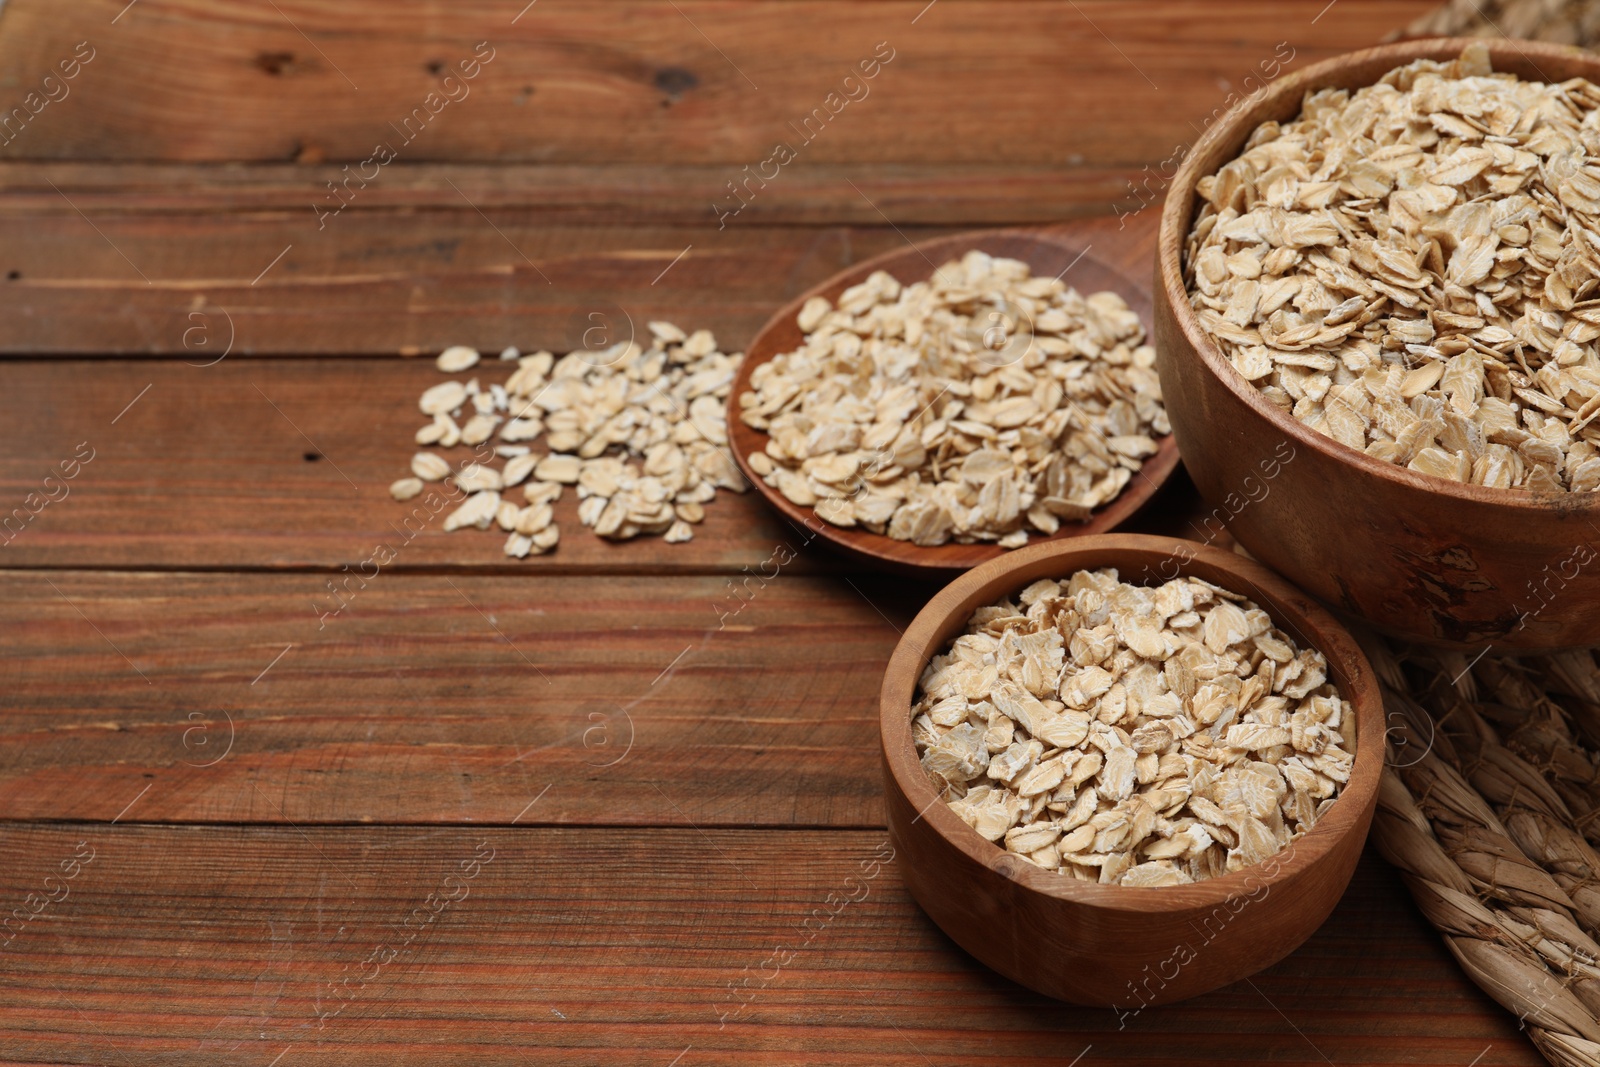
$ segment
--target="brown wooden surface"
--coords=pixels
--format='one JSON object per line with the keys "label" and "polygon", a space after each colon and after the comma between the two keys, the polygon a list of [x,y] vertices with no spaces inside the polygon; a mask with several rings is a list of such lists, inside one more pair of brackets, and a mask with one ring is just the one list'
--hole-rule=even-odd
{"label": "brown wooden surface", "polygon": [[[775,305],[863,256],[904,246],[894,228],[746,226],[736,228],[549,224],[528,207],[494,209],[487,219],[468,208],[435,213],[378,212],[346,216],[320,234],[299,215],[159,216],[95,211],[81,216],[62,203],[65,213],[22,215],[0,223],[9,264],[0,263],[0,290],[9,313],[1,351],[14,355],[67,354],[164,355],[207,364],[234,339],[229,359],[268,355],[430,355],[469,337],[484,350],[576,347],[596,312],[614,329],[644,335],[648,321],[663,318],[709,327],[733,343],[747,343]],[[70,336],[61,331],[65,319],[76,324]],[[912,225],[904,233],[926,236]]]}
{"label": "brown wooden surface", "polygon": [[0,745],[0,810],[14,818],[109,820],[146,781],[156,783],[140,808],[146,818],[184,822],[505,822],[548,781],[559,783],[541,810],[570,822],[661,825],[687,817],[702,825],[873,826],[883,822],[873,698],[898,633],[934,586],[798,576],[785,571],[769,584],[730,593],[728,577],[562,577],[381,574],[339,614],[322,620],[312,604],[333,605],[324,573],[268,574],[6,572],[0,616],[8,640],[6,711]]}
{"label": "brown wooden surface", "polygon": [[[738,348],[783,301],[867,256],[963,229],[1131,213],[1086,224],[1095,253],[1135,279],[1149,278],[1155,216],[1128,187],[1197,133],[1247,74],[1289,40],[1299,64],[1380,38],[1432,5],[1410,0],[1010,3],[569,2],[502,3],[108,0],[8,0],[0,14],[0,105],[12,107],[84,38],[98,51],[59,100],[0,150],[0,513],[18,506],[85,440],[96,456],[0,554],[0,915],[56,894],[80,840],[96,857],[32,920],[0,931],[0,1062],[42,1064],[230,1063],[870,1064],[1347,1063],[1535,1064],[1513,1021],[1465,980],[1382,863],[1368,854],[1334,917],[1305,947],[1250,983],[1126,1019],[1045,1002],[983,968],[945,939],[908,898],[892,862],[838,915],[837,896],[884,840],[874,709],[886,656],[933,586],[882,577],[817,550],[752,497],[720,494],[691,544],[599,544],[559,509],[566,536],[554,555],[512,563],[493,534],[423,532],[329,620],[326,583],[359,566],[406,512],[384,494],[411,454],[415,395],[438,376],[422,359],[448,343],[564,347],[591,313],[711,327]],[[476,86],[320,231],[310,205],[439,74],[481,39],[498,49]],[[720,231],[710,205],[881,39],[898,49],[871,89]],[[1181,472],[1134,527],[1204,537],[1203,510]],[[496,856],[419,934],[402,925],[485,840]],[[776,578],[755,579],[780,542],[800,553]],[[397,954],[375,972],[361,965],[381,943]]]}
{"label": "brown wooden surface", "polygon": [[[302,0],[263,5],[243,0],[143,0],[111,25],[127,0],[81,0],[71,21],[58,18],[48,0],[7,4],[9,46],[0,52],[0,84],[30,86],[85,38],[98,50],[54,115],[48,108],[3,154],[12,158],[226,161],[360,160],[460,62],[483,40],[495,50],[463,100],[448,105],[402,153],[402,161],[752,163],[766,156],[788,122],[798,122],[884,41],[894,56],[806,150],[816,162],[900,163],[1150,161],[1191,135],[1186,98],[1200,115],[1252,70],[1281,39],[1291,41],[1300,62],[1362,46],[1430,8],[1420,0],[1342,0],[1324,14],[1325,0],[1130,3],[1118,0],[947,2],[923,14],[928,1],[731,3],[721,0],[615,0],[599,6],[541,0],[513,23],[524,2],[479,0],[443,6],[423,0],[349,0],[334,7]],[[1142,121],[1081,123],[1064,137],[1059,115],[1137,114]],[[181,50],[184,63],[161,63]]]}
{"label": "brown wooden surface", "polygon": [[[0,1025],[12,1063],[1409,1064],[1539,1064],[1514,1022],[1460,976],[1432,929],[1426,928],[1393,873],[1374,855],[1329,923],[1298,953],[1253,980],[1183,1004],[1121,1019],[1109,1010],[1072,1008],[1039,997],[991,973],[956,948],[919,911],[902,889],[896,863],[884,864],[863,899],[841,907],[829,895],[862,895],[844,883],[878,852],[884,831],[703,831],[682,824],[650,830],[522,825],[516,828],[33,826],[9,830],[5,846],[19,857],[0,868],[0,885],[9,899],[36,892],[44,877],[75,853],[95,855],[66,886],[69,894],[15,934],[0,978]],[[401,927],[486,841],[494,856],[432,923]],[[387,965],[361,965],[384,945],[396,953]]]}

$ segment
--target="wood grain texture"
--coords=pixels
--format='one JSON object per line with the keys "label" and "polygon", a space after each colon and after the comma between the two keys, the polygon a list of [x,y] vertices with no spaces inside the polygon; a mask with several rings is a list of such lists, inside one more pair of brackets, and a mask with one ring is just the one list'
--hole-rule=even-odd
{"label": "wood grain texture", "polygon": [[691,328],[705,326],[740,343],[751,338],[775,305],[851,263],[931,232],[917,228],[774,227],[686,228],[546,226],[525,210],[462,210],[442,214],[376,213],[345,216],[319,232],[310,213],[230,214],[220,218],[68,213],[0,224],[0,308],[9,322],[0,350],[14,354],[160,354],[207,362],[231,335],[231,355],[432,354],[453,343],[471,343],[497,353],[504,345],[570,350],[596,322],[644,334],[647,322],[661,317]]}
{"label": "wood grain texture", "polygon": [[[886,216],[899,226],[951,225],[968,227],[1030,224],[1046,219],[1105,215],[1138,207],[1128,184],[1147,177],[1140,163],[1124,161],[1101,167],[977,162],[954,164],[809,163],[792,168],[743,208],[723,229],[787,225],[880,227]],[[406,225],[427,225],[429,214],[470,216],[474,206],[494,215],[510,209],[544,225],[671,226],[718,230],[718,215],[712,205],[730,177],[727,165],[687,163],[668,166],[641,164],[439,163],[393,164],[322,229],[340,226],[359,215],[404,216]],[[193,164],[150,162],[104,163],[0,160],[0,219],[85,214],[174,216],[174,224],[198,216],[278,214],[314,234],[326,183],[344,178],[341,165],[330,163]]]}
{"label": "wood grain texture", "polygon": [[[751,580],[787,533],[754,499],[723,495],[690,545],[601,546],[571,524],[556,555],[513,565],[490,534],[419,535],[319,630],[329,581],[360,565],[402,510],[383,494],[411,451],[414,397],[437,373],[390,357],[457,344],[569,347],[600,313],[710,327],[741,348],[782,301],[862,258],[958,229],[1130,211],[1159,195],[1147,170],[1189,140],[1284,40],[1298,64],[1373,40],[1432,5],[1428,0],[1029,3],[622,1],[511,3],[85,0],[66,16],[47,0],[7,0],[0,15],[0,115],[86,37],[98,52],[59,100],[0,148],[0,504],[14,508],[86,439],[97,456],[0,556],[0,909],[37,908],[83,841],[96,858],[31,922],[0,928],[0,1060],[19,1063],[533,1063],[565,1065],[1131,1063],[1537,1063],[1513,1022],[1464,979],[1382,864],[1365,861],[1342,905],[1310,944],[1250,984],[1124,1020],[1047,1003],[976,964],[936,931],[885,865],[863,899],[830,916],[884,839],[873,714],[887,650],[931,588],[881,580],[805,548],[775,579]],[[468,98],[450,107],[320,229],[313,203],[443,76],[442,67],[486,38],[499,50]],[[872,86],[720,230],[713,203],[881,39],[898,50]],[[1156,208],[1095,224],[1116,267],[1148,275]],[[1191,533],[1197,500],[1178,476],[1140,528]],[[494,851],[456,903],[430,902],[485,840]],[[374,973],[364,962],[381,943],[396,953]],[[775,946],[794,958],[771,975]]]}
{"label": "wood grain texture", "polygon": [[[55,203],[46,214],[0,212],[0,308],[8,327],[0,336],[0,355],[90,354],[175,356],[194,363],[256,355],[432,354],[458,342],[497,352],[506,345],[567,351],[598,323],[618,334],[642,334],[653,318],[713,329],[729,346],[744,347],[776,307],[837,272],[866,258],[951,232],[949,228],[877,223],[869,226],[677,226],[547,225],[531,207],[353,214],[333,220],[320,233],[310,212],[228,210],[218,215],[149,213],[141,196],[126,212],[113,197],[97,206]],[[1153,207],[1125,218],[1075,220],[1071,229],[1123,273],[1148,274],[1158,213]]]}
{"label": "wood grain texture", "polygon": [[[557,570],[627,572],[743,569],[763,562],[789,530],[754,495],[720,491],[688,544],[668,546],[656,539],[608,543],[578,523],[576,493],[569,487],[555,507],[563,541],[550,555],[520,560],[506,558],[499,529],[443,532],[443,520],[465,495],[442,482],[405,504],[392,499],[388,485],[411,474],[410,459],[419,451],[435,452],[453,465],[472,461],[472,448],[420,449],[412,435],[429,420],[416,409],[422,391],[447,379],[429,360],[229,360],[207,367],[175,362],[26,362],[6,365],[0,410],[0,564],[187,568],[220,566],[337,568],[371,558],[381,544],[395,548],[391,570],[456,565],[526,574]],[[505,381],[514,365],[490,361],[477,368],[482,384]],[[45,480],[64,461],[93,452],[74,478]]]}
{"label": "wood grain texture", "polygon": [[141,819],[178,822],[294,822],[509,823],[544,787],[553,787],[532,820],[629,825],[872,826],[883,822],[873,711],[884,662],[929,585],[801,577],[773,564],[750,578],[416,576],[381,572],[364,586],[340,576],[342,611],[324,575],[0,572],[0,632],[6,632],[0,746],[0,818],[111,821],[130,795],[153,782]]}
{"label": "wood grain texture", "polygon": [[[1399,1063],[1504,1065],[1540,1062],[1511,1019],[1472,986],[1415,914],[1391,870],[1368,859],[1328,924],[1297,954],[1258,977],[1185,1004],[1119,1015],[1050,1003],[983,969],[938,933],[903,892],[899,860],[878,864],[883,831],[699,831],[683,825],[651,830],[520,829],[15,827],[0,835],[0,900],[21,909],[29,893],[69,894],[14,930],[0,978],[0,1052],[13,1061],[217,1063],[391,1063],[406,1057],[441,1064],[667,1064],[866,1065],[1123,1063]],[[94,859],[63,883],[61,861],[92,851]]]}
{"label": "wood grain texture", "polygon": [[[1368,44],[1430,9],[1427,0],[1344,0],[1325,12],[1325,0],[1147,4],[1089,0],[1073,5],[946,1],[922,15],[927,0],[889,0],[874,4],[627,0],[599,5],[545,0],[512,23],[522,5],[486,0],[443,6],[428,0],[258,4],[244,0],[143,0],[112,24],[126,0],[88,0],[62,21],[47,0],[14,0],[6,5],[0,77],[16,104],[85,38],[97,52],[60,102],[48,105],[0,150],[7,158],[219,161],[364,160],[380,139],[392,142],[403,160],[698,163],[757,164],[817,107],[838,112],[802,150],[808,162],[1018,162],[1072,165],[1161,160],[1286,40],[1300,63]],[[392,129],[482,40],[495,50],[465,97],[444,107],[408,145]],[[850,103],[827,105],[828,96],[883,41],[893,57]],[[180,47],[184,63],[166,62]]]}

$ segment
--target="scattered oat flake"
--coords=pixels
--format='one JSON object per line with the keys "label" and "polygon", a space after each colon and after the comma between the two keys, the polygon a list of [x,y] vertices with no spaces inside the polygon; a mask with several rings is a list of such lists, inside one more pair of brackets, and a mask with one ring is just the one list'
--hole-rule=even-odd
{"label": "scattered oat flake", "polygon": [[398,479],[390,487],[391,496],[398,501],[405,501],[414,498],[423,491],[424,483],[420,478],[414,477]]}
{"label": "scattered oat flake", "polygon": [[[512,347],[499,354],[511,373],[504,382],[446,381],[423,392],[418,408],[433,419],[415,434],[417,444],[446,448],[472,446],[473,456],[453,462],[438,452],[418,452],[411,462],[413,476],[394,483],[390,492],[401,501],[418,495],[427,481],[447,481],[465,496],[442,523],[445,530],[498,528],[508,534],[503,551],[516,559],[549,552],[560,542],[553,508],[566,484],[576,487],[579,519],[601,536],[617,541],[657,533],[668,543],[687,542],[719,489],[744,492],[749,489],[727,448],[724,405],[743,354],[721,352],[710,331],[685,332],[669,323],[651,323],[650,347],[627,341],[601,352],[578,352],[559,358],[544,350],[525,356]],[[477,349],[452,345],[437,357],[438,369],[456,374],[481,365]],[[524,490],[525,508],[501,496],[519,485]]]}
{"label": "scattered oat flake", "polygon": [[480,354],[476,349],[460,345],[447,348],[436,358],[436,365],[439,370],[448,373],[454,373],[468,370],[479,362]]}

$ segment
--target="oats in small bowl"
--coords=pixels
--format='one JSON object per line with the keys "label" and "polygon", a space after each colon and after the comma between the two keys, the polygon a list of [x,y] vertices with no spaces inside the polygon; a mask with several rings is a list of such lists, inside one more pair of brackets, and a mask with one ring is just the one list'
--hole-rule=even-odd
{"label": "oats in small bowl", "polygon": [[1070,1002],[1128,1009],[1183,999],[1253,974],[1295,950],[1332,911],[1354,871],[1374,811],[1384,751],[1383,708],[1375,676],[1352,636],[1321,606],[1254,561],[1192,542],[1136,535],[1103,535],[1029,546],[972,569],[938,593],[908,627],[886,670],[879,706],[888,824],[909,892],[940,927],[978,960],[1038,992]]}
{"label": "oats in small bowl", "polygon": [[1340,730],[1351,709],[1328,678],[1326,660],[1316,649],[1303,649],[1252,601],[1199,578],[1178,577],[1152,588],[1121,582],[1115,568],[1032,582],[1015,597],[976,610],[961,635],[923,671],[911,730],[925,771],[958,816],[984,838],[1043,867],[1084,881],[1137,886],[1179,885],[1259,864],[1313,827],[1348,780],[1353,759]]}

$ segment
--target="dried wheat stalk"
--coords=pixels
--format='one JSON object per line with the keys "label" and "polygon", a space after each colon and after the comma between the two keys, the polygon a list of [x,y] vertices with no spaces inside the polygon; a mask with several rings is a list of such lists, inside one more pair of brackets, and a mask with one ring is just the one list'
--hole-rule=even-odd
{"label": "dried wheat stalk", "polygon": [[1486,656],[1471,664],[1460,653],[1398,648],[1368,639],[1366,649],[1383,682],[1391,748],[1372,832],[1382,854],[1397,866],[1418,904],[1472,980],[1525,1023],[1532,1040],[1553,1065],[1600,1065],[1600,863],[1600,760],[1588,745],[1600,746],[1600,667],[1591,651],[1528,659]]}

